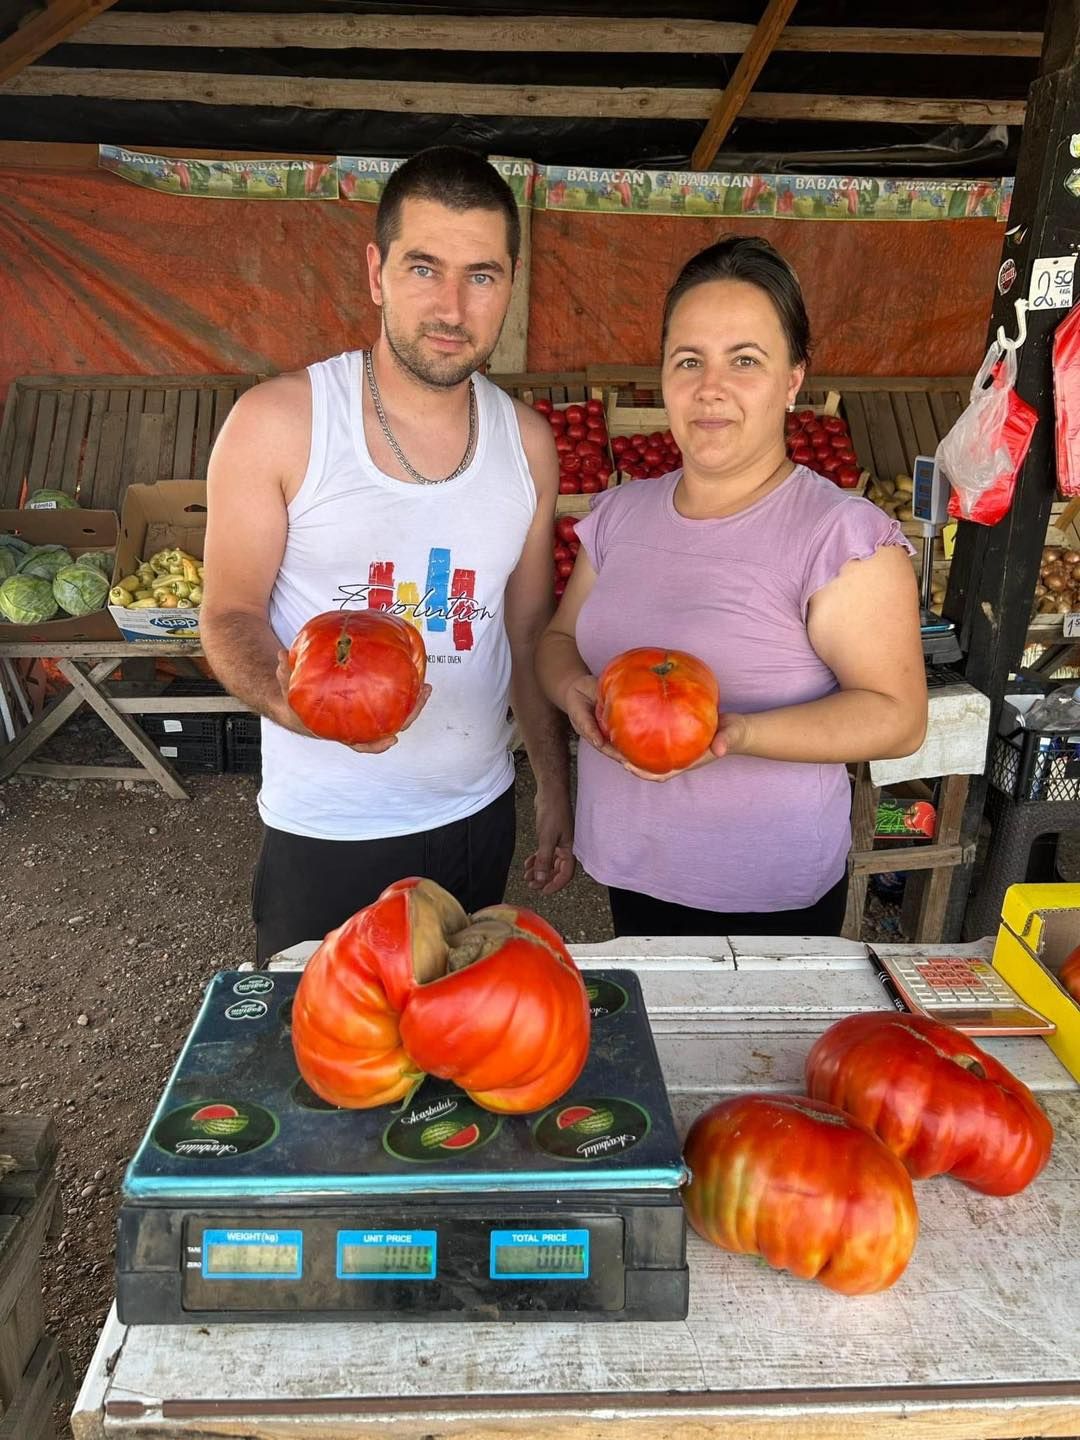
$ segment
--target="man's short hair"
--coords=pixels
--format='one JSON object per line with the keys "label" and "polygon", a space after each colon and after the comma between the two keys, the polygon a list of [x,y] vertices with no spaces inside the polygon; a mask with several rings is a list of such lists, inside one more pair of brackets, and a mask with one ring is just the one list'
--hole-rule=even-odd
{"label": "man's short hair", "polygon": [[506,216],[507,244],[512,266],[516,263],[520,248],[520,220],[513,192],[500,174],[482,157],[460,147],[440,146],[420,151],[395,170],[384,188],[376,214],[375,237],[382,259],[386,260],[390,245],[399,236],[401,207],[405,200],[411,198],[434,201],[458,213],[474,209],[500,211]]}

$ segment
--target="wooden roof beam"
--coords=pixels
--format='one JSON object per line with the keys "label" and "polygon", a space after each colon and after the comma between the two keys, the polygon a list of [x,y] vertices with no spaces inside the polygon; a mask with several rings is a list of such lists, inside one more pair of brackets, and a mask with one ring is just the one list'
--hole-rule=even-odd
{"label": "wooden roof beam", "polygon": [[691,169],[699,171],[708,170],[718,150],[723,143],[785,27],[797,0],[768,0],[764,13],[738,63],[731,79],[721,95],[691,156]]}
{"label": "wooden roof beam", "polygon": [[[198,47],[429,50],[511,53],[589,53],[743,54],[755,32],[752,25],[724,21],[554,17],[486,17],[419,15],[303,13],[268,14],[174,11],[159,13],[124,11],[101,17],[71,37],[73,43],[159,47]],[[774,48],[785,52],[995,56],[1009,58],[1039,58],[1042,40],[1041,32],[905,28],[786,26]]]}
{"label": "wooden roof beam", "polygon": [[[719,98],[715,89],[628,87],[474,85],[465,83],[415,82],[152,70],[146,71],[36,65],[0,87],[0,95],[61,95],[116,100],[188,102],[196,104],[382,111],[395,113],[605,118],[708,119]],[[742,111],[746,118],[943,125],[957,123],[1022,125],[1026,108],[1023,100],[754,93],[750,94]]]}
{"label": "wooden roof beam", "polygon": [[0,82],[10,79],[59,43],[67,39],[114,4],[117,0],[53,0],[0,43]]}

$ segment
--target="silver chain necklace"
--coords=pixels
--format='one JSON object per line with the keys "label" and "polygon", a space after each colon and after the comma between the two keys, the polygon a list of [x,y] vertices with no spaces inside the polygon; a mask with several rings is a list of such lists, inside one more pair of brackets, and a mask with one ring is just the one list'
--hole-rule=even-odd
{"label": "silver chain necklace", "polygon": [[426,485],[439,485],[455,479],[464,472],[471,460],[476,440],[477,424],[477,407],[474,381],[469,381],[469,423],[467,445],[460,464],[449,475],[434,479],[423,476],[413,467],[406,457],[391,430],[384,411],[374,372],[372,350],[364,352],[365,372],[374,408],[384,437],[402,467],[415,483]]}

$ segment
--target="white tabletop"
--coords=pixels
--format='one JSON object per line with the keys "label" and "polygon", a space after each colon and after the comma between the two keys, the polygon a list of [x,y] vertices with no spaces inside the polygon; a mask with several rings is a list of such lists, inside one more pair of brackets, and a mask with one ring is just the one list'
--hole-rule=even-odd
{"label": "white tabletop", "polygon": [[[985,1045],[1038,1093],[1057,1130],[1053,1157],[1040,1178],[1021,1196],[992,1199],[943,1178],[917,1184],[921,1238],[901,1281],[884,1293],[852,1300],[689,1238],[691,1314],[679,1323],[486,1324],[331,1324],[123,1327],[111,1313],[72,1417],[77,1439],[169,1437],[342,1440],[346,1437],[612,1437],[804,1437],[1055,1436],[1080,1435],[1080,1090],[1041,1039],[989,1039]],[[885,1007],[861,945],[838,940],[770,941],[743,937],[728,941],[656,939],[571,947],[583,967],[629,967],[639,974],[680,1132],[715,1098],[738,1090],[802,1090],[803,1062],[814,1037],[842,1014]],[[305,945],[274,962],[293,969],[313,947]]]}

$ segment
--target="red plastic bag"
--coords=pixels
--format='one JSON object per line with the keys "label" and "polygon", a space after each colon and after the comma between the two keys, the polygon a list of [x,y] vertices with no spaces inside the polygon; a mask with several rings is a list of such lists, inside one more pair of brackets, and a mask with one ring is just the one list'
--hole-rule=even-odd
{"label": "red plastic bag", "polygon": [[949,515],[987,525],[997,524],[1010,509],[1017,475],[1026,455],[1038,418],[1037,411],[1015,392],[1017,364],[1014,350],[1002,350],[996,343],[991,345],[972,387],[969,405],[937,447],[936,457],[953,490],[949,502]]}
{"label": "red plastic bag", "polygon": [[1056,461],[1058,490],[1063,497],[1080,496],[1080,304],[1077,304],[1055,331],[1052,353],[1056,435]]}

